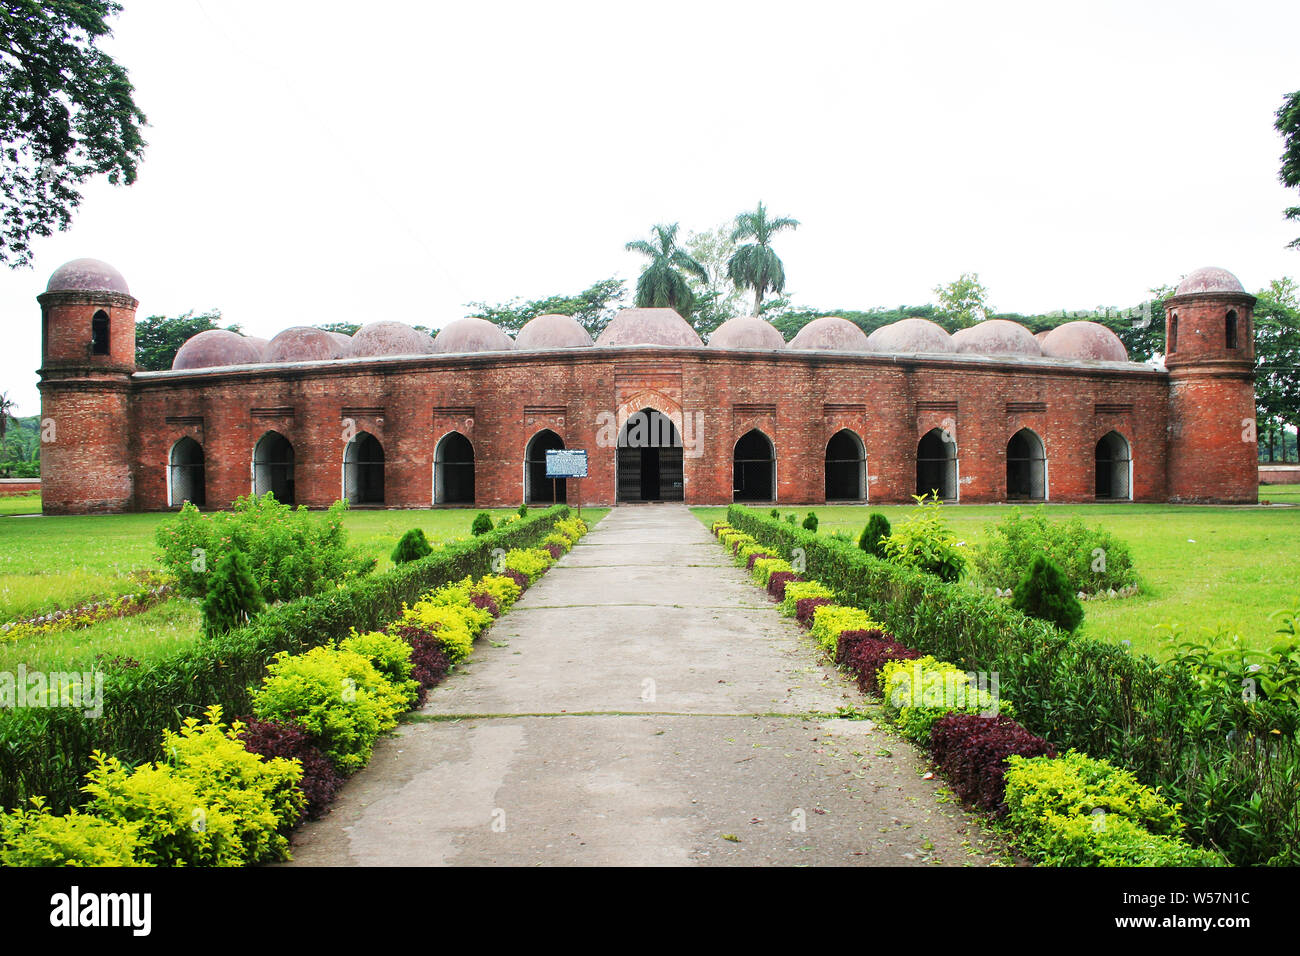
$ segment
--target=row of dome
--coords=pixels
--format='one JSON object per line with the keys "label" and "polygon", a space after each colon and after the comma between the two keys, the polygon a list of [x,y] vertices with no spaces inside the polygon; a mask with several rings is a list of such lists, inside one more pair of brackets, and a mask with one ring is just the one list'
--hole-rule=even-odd
{"label": "row of dome", "polygon": [[[530,351],[599,347],[650,346],[697,348],[704,345],[697,333],[673,309],[622,309],[594,342],[588,332],[571,316],[550,314],[533,318],[513,339],[496,325],[480,318],[462,318],[450,322],[433,337],[395,319],[369,322],[351,336],[307,326],[292,327],[267,340],[223,330],[207,330],[187,340],[174,357],[174,371],[226,366],[445,353],[454,354],[515,350]],[[788,344],[770,323],[753,317],[738,317],[725,322],[710,336],[710,348],[753,351],[802,350],[892,353],[969,353],[993,356],[1047,357],[1080,360],[1127,361],[1126,349],[1113,331],[1095,322],[1073,321],[1036,336],[1023,326],[1007,320],[990,319],[950,335],[937,324],[922,318],[908,318],[877,329],[868,336],[854,323],[834,316],[816,319],[802,328]]]}

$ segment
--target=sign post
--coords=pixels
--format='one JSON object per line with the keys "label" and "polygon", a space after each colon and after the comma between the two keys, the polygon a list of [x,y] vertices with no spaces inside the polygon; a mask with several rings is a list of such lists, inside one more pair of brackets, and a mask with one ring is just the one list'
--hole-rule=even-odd
{"label": "sign post", "polygon": [[575,487],[577,502],[577,514],[581,518],[581,503],[580,480],[588,476],[588,458],[586,449],[552,449],[546,451],[546,476],[553,478],[553,501],[556,497],[555,490],[558,479],[575,479],[578,483]]}

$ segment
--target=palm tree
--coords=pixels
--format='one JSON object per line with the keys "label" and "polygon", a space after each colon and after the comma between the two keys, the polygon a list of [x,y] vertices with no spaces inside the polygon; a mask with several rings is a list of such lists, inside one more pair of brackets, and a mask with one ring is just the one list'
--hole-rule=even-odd
{"label": "palm tree", "polygon": [[736,242],[748,239],[753,241],[738,247],[727,263],[727,275],[738,288],[748,287],[754,290],[754,315],[759,316],[763,295],[769,291],[779,293],[784,290],[785,280],[783,264],[770,245],[771,237],[780,231],[796,228],[799,224],[797,220],[787,217],[769,219],[764,204],[760,201],[756,211],[742,213],[737,216],[731,238]]}
{"label": "palm tree", "polygon": [[679,223],[668,225],[655,225],[652,230],[652,241],[638,240],[628,242],[625,247],[629,251],[641,253],[651,260],[641,273],[636,286],[635,303],[636,307],[663,307],[672,308],[689,321],[695,297],[683,272],[707,282],[708,276],[706,267],[675,244]]}
{"label": "palm tree", "polygon": [[0,446],[2,446],[7,430],[8,425],[12,420],[16,425],[16,420],[12,414],[17,405],[8,397],[7,392],[0,394]]}

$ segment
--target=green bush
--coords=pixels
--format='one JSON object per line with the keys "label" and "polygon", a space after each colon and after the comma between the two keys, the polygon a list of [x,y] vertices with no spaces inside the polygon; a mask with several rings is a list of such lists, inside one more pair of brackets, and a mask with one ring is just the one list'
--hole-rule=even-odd
{"label": "green bush", "polygon": [[813,532],[817,531],[819,522],[817,515],[813,512],[809,512],[802,523],[802,527],[806,530]]}
{"label": "green bush", "polygon": [[1084,609],[1060,571],[1044,554],[1035,556],[1021,581],[1016,585],[1012,599],[1012,605],[1028,616],[1049,622],[1068,632],[1076,630],[1084,616]]}
{"label": "green bush", "polygon": [[941,511],[942,505],[937,497],[927,500],[927,496],[913,496],[918,505],[883,542],[881,546],[887,559],[938,577],[942,581],[951,582],[959,579],[965,567],[966,558],[956,538],[949,529]]}
{"label": "green bush", "polygon": [[797,517],[794,513],[790,513],[785,516],[786,523],[793,526],[797,524]]}
{"label": "green bush", "polygon": [[204,514],[188,501],[176,516],[160,523],[155,534],[163,568],[176,579],[178,589],[187,596],[204,597],[214,576],[210,573],[231,550],[245,554],[264,600],[272,602],[289,600],[342,584],[372,570],[376,562],[349,546],[341,515],[347,508],[346,501],[336,501],[324,515],[311,514],[304,505],[295,509],[279,503],[268,493],[260,497],[244,496],[235,500],[232,510]]}
{"label": "green bush", "polygon": [[331,646],[321,646],[298,655],[279,654],[268,668],[262,686],[253,694],[253,710],[258,719],[297,723],[307,731],[315,745],[345,774],[353,773],[368,763],[376,738],[396,726],[398,716],[407,708],[407,694],[387,681],[366,657]]}
{"label": "green bush", "polygon": [[215,570],[207,592],[202,601],[202,617],[205,636],[209,638],[228,631],[247,622],[265,609],[265,603],[255,580],[242,553],[232,550],[221,558]]}
{"label": "green bush", "polygon": [[779,519],[780,515],[778,508],[772,508],[769,513],[770,517],[774,519]]}
{"label": "green bush", "polygon": [[517,513],[520,518],[525,517],[528,513],[528,506],[526,503],[522,503],[518,506]]}
{"label": "green bush", "polygon": [[411,644],[396,636],[378,630],[362,633],[354,633],[339,643],[339,649],[359,654],[368,659],[386,680],[405,695],[408,706],[417,700],[419,684],[411,678],[413,667],[411,656]]}
{"label": "green bush", "polygon": [[412,528],[405,532],[398,542],[391,556],[393,563],[399,565],[428,556],[433,551],[422,529],[418,528]]}
{"label": "green bush", "polygon": [[493,530],[493,522],[488,512],[479,512],[473,520],[471,527],[471,531],[473,535],[478,536],[485,534]]}
{"label": "green bush", "polygon": [[1002,522],[988,525],[985,543],[973,549],[972,562],[976,577],[989,588],[1012,589],[1023,577],[1036,556],[1046,556],[1061,570],[1072,593],[1082,592],[1088,594],[1122,589],[1140,583],[1129,548],[1123,541],[1101,528],[1087,528],[1077,516],[1063,522],[1048,522],[1043,506],[1025,513],[1016,507]]}
{"label": "green bush", "polygon": [[74,811],[61,815],[51,814],[42,798],[34,797],[31,808],[17,808],[0,816],[0,867],[139,867],[140,848],[137,824],[105,821],[94,815]]}
{"label": "green bush", "polygon": [[888,519],[881,513],[875,512],[870,515],[867,523],[858,541],[859,548],[866,553],[878,558],[884,558],[883,541],[891,535],[891,528]]}

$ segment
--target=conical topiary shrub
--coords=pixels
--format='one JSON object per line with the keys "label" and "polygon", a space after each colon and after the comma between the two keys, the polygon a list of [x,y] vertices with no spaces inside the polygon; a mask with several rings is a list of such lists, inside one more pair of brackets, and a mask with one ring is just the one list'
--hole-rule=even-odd
{"label": "conical topiary shrub", "polygon": [[815,512],[809,512],[802,523],[802,527],[806,530],[816,532],[819,524],[818,518]]}
{"label": "conical topiary shrub", "polygon": [[478,536],[486,533],[492,531],[494,526],[490,515],[486,512],[480,512],[475,517],[472,524],[471,529],[473,535]]}
{"label": "conical topiary shrub", "polygon": [[1084,610],[1059,568],[1043,555],[1038,553],[1033,559],[1026,573],[1014,589],[1012,602],[1015,607],[1029,616],[1050,622],[1068,632],[1076,629],[1083,620]]}
{"label": "conical topiary shrub", "polygon": [[394,564],[401,564],[422,558],[430,554],[432,550],[422,529],[418,528],[411,528],[403,535],[391,555]]}
{"label": "conical topiary shrub", "polygon": [[865,552],[879,558],[884,558],[882,543],[891,533],[891,527],[889,521],[882,513],[875,512],[870,515],[867,523],[858,541],[859,548]]}
{"label": "conical topiary shrub", "polygon": [[205,636],[211,637],[223,633],[241,625],[266,607],[260,590],[242,553],[237,551],[231,551],[218,562],[202,604],[202,613]]}

